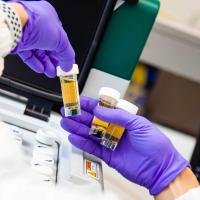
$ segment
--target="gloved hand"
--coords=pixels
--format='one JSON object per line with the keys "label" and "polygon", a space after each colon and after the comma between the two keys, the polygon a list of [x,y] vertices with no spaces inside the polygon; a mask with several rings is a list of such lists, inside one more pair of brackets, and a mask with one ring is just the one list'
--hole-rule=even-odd
{"label": "gloved hand", "polygon": [[65,71],[71,70],[72,65],[75,64],[75,54],[73,49],[69,41],[66,33],[63,28],[61,23],[55,10],[47,1],[17,1],[24,6],[29,15],[29,19],[25,27],[23,32],[23,36],[17,47],[13,52],[18,54],[27,65],[33,70],[38,73],[43,73],[49,77],[56,77],[56,67],[59,66]]}
{"label": "gloved hand", "polygon": [[[111,167],[115,169],[127,179],[148,189],[152,195],[157,195],[166,187],[187,167],[189,167],[189,163],[178,153],[168,138],[150,122],[146,119],[140,116],[132,115],[121,110],[104,108],[97,106],[98,101],[85,97],[81,97],[82,116],[70,118],[62,118],[61,125],[66,131],[70,132],[69,139],[71,143],[82,150],[94,155],[102,159]],[[94,115],[100,119],[112,123],[117,124],[126,128],[126,130],[118,146],[114,152],[105,148],[100,145],[98,140],[89,135],[89,132]]]}

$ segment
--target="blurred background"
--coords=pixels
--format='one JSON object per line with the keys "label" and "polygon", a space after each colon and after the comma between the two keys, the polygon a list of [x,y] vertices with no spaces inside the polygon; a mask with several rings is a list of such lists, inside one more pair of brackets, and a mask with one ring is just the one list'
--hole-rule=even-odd
{"label": "blurred background", "polygon": [[154,122],[158,123],[179,131],[184,134],[188,134],[197,137],[200,129],[200,44],[200,0],[161,0],[161,7],[157,21],[151,34],[141,58],[141,60],[136,69],[132,77],[132,81],[126,94],[126,99],[137,104],[140,108],[140,114],[144,115]]}

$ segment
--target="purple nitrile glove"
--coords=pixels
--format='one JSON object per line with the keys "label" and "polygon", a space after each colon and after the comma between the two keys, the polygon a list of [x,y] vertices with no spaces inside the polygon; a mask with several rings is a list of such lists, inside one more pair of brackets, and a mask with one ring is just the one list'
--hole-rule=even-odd
{"label": "purple nitrile glove", "polygon": [[18,54],[27,65],[33,70],[38,73],[43,73],[49,77],[56,77],[56,67],[59,66],[65,71],[71,70],[72,65],[75,64],[75,54],[73,49],[64,30],[56,12],[52,5],[46,1],[17,1],[22,4],[28,13],[29,19],[24,29],[22,38],[17,47],[13,52]]}
{"label": "purple nitrile glove", "polygon": [[[186,167],[190,167],[189,163],[179,154],[170,141],[162,132],[146,119],[140,116],[130,114],[121,110],[104,108],[97,106],[97,101],[87,97],[81,97],[82,114],[83,115],[69,118],[63,118],[61,122],[62,127],[67,131],[71,133],[69,137],[70,142],[77,147],[104,160],[109,166],[115,169],[127,179],[148,189],[152,195],[157,195],[173,181]],[[89,135],[89,132],[94,115],[100,119],[110,123],[117,124],[126,128],[126,130],[118,146],[114,152],[101,146],[98,141]]]}

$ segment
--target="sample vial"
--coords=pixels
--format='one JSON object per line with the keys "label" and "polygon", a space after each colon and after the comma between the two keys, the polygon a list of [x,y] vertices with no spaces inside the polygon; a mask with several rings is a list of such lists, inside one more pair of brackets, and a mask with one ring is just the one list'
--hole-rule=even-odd
{"label": "sample vial", "polygon": [[72,116],[79,115],[81,114],[80,101],[78,85],[77,76],[79,73],[78,65],[74,64],[71,71],[67,72],[65,72],[59,67],[57,67],[57,76],[60,77],[61,87],[63,99],[65,116],[66,117]]}
{"label": "sample vial", "polygon": [[[114,124],[109,124],[109,125],[106,130],[106,132],[103,136],[102,138],[101,145],[102,145],[113,151],[115,150],[125,130],[125,128],[121,126]],[[128,112],[134,115],[137,114],[138,110],[138,107],[131,103],[125,100],[120,99],[116,107],[120,109]]]}
{"label": "sample vial", "polygon": [[[104,107],[111,108],[115,108],[117,104],[119,99],[120,99],[120,93],[116,90],[111,88],[105,87],[104,87],[100,89],[99,94],[99,104],[97,105]],[[106,129],[108,128],[109,123],[105,122],[101,120],[96,117],[94,117],[92,124],[92,126],[90,131],[90,135],[97,136],[95,137],[101,138],[106,133]]]}

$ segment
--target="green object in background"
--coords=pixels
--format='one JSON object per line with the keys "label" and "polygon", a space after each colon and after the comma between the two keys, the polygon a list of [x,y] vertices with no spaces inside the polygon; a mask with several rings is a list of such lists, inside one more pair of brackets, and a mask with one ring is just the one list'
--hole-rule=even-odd
{"label": "green object in background", "polygon": [[97,69],[108,73],[122,78],[127,80],[131,80],[130,79],[138,61],[147,40],[156,18],[161,3],[157,0],[141,0],[135,5],[130,5],[125,3],[114,12],[108,25],[108,26],[98,50],[93,66]]}

